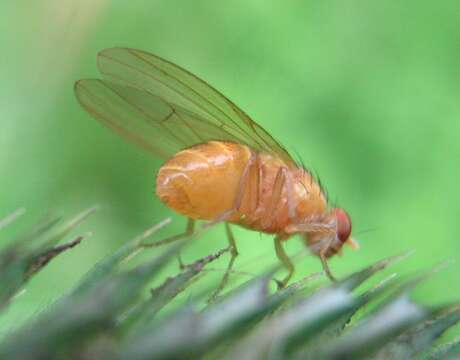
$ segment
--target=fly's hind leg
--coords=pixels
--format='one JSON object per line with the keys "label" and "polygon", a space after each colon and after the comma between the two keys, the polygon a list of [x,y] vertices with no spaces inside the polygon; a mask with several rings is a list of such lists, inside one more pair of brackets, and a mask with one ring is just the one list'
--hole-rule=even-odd
{"label": "fly's hind leg", "polygon": [[[257,156],[258,155],[251,151],[251,154],[241,176],[238,188],[232,207],[220,215],[208,225],[211,225],[218,222],[227,220],[240,209],[245,193],[247,193],[249,197],[250,211],[254,212],[258,205],[259,199],[260,170]],[[226,234],[229,245],[231,256],[224,275],[219,285],[210,297],[208,301],[213,302],[224,288],[228,282],[229,277],[238,253],[235,239],[231,230],[230,225],[226,222],[225,224],[226,230]]]}
{"label": "fly's hind leg", "polygon": [[208,302],[213,302],[224,288],[228,282],[230,274],[237,256],[238,256],[238,251],[236,246],[236,242],[232,231],[229,224],[225,223],[227,239],[229,243],[230,252],[231,256],[224,275],[219,285],[210,297]]}
{"label": "fly's hind leg", "polygon": [[[168,244],[176,241],[183,240],[191,236],[194,232],[195,227],[195,223],[196,221],[194,219],[188,218],[186,229],[183,233],[178,234],[156,242],[148,243],[144,243],[140,246],[147,248],[156,247]],[[179,264],[181,271],[185,266],[182,261],[180,253],[179,253],[178,258]]]}
{"label": "fly's hind leg", "polygon": [[284,288],[289,281],[293,274],[295,269],[293,263],[285,251],[283,246],[282,244],[282,240],[279,236],[275,236],[274,242],[276,254],[278,258],[282,263],[285,267],[287,269],[288,273],[283,280],[279,281],[277,281],[279,289],[280,288]]}

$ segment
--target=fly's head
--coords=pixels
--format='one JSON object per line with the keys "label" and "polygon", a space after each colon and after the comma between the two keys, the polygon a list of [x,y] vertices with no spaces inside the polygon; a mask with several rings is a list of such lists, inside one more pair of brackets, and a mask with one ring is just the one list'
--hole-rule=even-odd
{"label": "fly's head", "polygon": [[359,248],[358,243],[351,237],[352,227],[352,222],[350,217],[344,209],[340,208],[333,208],[323,215],[309,218],[298,224],[289,225],[286,229],[287,234],[298,234],[303,236],[307,245],[314,254],[321,255],[329,257],[339,252],[345,242],[353,248]]}
{"label": "fly's head", "polygon": [[350,238],[352,230],[352,222],[350,217],[344,209],[340,208],[335,208],[331,210],[333,218],[334,216],[335,220],[336,229],[335,230],[337,239],[342,243],[346,243]]}

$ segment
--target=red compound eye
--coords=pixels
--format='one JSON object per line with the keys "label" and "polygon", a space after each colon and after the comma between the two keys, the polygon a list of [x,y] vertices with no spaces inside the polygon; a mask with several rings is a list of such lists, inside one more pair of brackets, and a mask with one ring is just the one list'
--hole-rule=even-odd
{"label": "red compound eye", "polygon": [[346,211],[340,208],[336,208],[333,210],[335,213],[337,224],[337,235],[338,237],[341,242],[346,242],[348,239],[351,233],[352,229],[352,225],[351,220],[349,216]]}

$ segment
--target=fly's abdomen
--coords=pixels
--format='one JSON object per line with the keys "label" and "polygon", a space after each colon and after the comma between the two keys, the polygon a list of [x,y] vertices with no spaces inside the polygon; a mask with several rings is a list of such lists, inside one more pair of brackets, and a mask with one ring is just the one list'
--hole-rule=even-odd
{"label": "fly's abdomen", "polygon": [[180,213],[194,219],[212,220],[232,208],[239,189],[241,176],[251,156],[251,150],[246,146],[240,144],[225,142],[213,141],[197,145],[191,148],[181,151],[167,161],[159,170],[156,181],[156,193],[167,206]]}

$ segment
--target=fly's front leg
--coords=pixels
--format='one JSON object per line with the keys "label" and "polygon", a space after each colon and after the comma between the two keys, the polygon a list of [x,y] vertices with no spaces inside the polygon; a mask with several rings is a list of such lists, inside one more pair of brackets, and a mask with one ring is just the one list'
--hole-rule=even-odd
{"label": "fly's front leg", "polygon": [[[189,237],[194,233],[195,225],[196,221],[193,219],[189,218],[187,222],[186,230],[183,233],[173,236],[167,238],[156,242],[148,243],[144,243],[140,246],[146,248],[156,247],[164,245],[177,241],[185,239]],[[180,268],[182,269],[185,267],[183,263],[179,252],[178,259]]]}
{"label": "fly's front leg", "polygon": [[322,265],[323,269],[328,277],[332,282],[336,282],[337,281],[335,277],[333,275],[330,269],[328,264],[326,255],[332,242],[332,237],[322,248],[319,253],[319,255]]}
{"label": "fly's front leg", "polygon": [[278,283],[278,287],[280,288],[284,288],[289,281],[293,274],[295,269],[293,263],[285,251],[285,250],[282,244],[282,238],[278,236],[276,236],[274,240],[274,243],[276,254],[278,258],[282,263],[285,267],[287,269],[288,273],[283,280],[279,281],[277,281]]}
{"label": "fly's front leg", "polygon": [[238,255],[238,251],[236,246],[236,242],[232,232],[229,224],[225,222],[226,229],[226,233],[229,244],[231,255],[231,257],[228,264],[224,275],[219,285],[210,297],[208,302],[213,302],[224,288],[228,282],[229,276],[233,267],[235,260]]}

